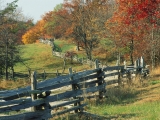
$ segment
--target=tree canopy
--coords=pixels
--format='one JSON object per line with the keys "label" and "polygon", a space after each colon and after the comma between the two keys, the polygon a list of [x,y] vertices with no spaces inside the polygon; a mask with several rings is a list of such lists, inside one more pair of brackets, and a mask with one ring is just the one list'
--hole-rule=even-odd
{"label": "tree canopy", "polygon": [[[114,1],[106,0],[84,0],[86,1],[78,0],[73,0],[68,3],[68,0],[64,0],[64,3],[56,6],[54,10],[47,13],[43,15],[42,20],[38,21],[38,22],[33,28],[29,29],[23,37],[22,41],[26,44],[35,42],[39,37],[43,37],[48,36],[55,38],[71,39],[77,46],[77,47],[81,46],[85,51],[88,59],[92,59],[92,53],[99,44],[101,40],[107,39],[111,43],[114,48],[110,50],[125,57],[125,59],[130,60],[133,65],[135,59],[142,55],[146,57],[149,62],[156,63],[160,58],[159,52],[160,52],[159,40],[160,33],[159,35],[160,21],[160,0],[112,0]],[[103,50],[109,51],[109,49],[102,47]],[[106,47],[110,48],[107,43]]]}

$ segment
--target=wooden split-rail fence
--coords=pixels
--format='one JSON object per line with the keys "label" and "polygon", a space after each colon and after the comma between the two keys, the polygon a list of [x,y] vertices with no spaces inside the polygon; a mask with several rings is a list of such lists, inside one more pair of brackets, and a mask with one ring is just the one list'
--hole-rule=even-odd
{"label": "wooden split-rail fence", "polygon": [[86,105],[84,99],[91,98],[97,96],[97,98],[102,99],[106,96],[106,86],[113,84],[121,84],[122,80],[120,76],[126,75],[130,72],[127,71],[132,71],[131,74],[134,70],[137,75],[139,70],[140,75],[144,68],[142,61],[137,61],[137,66],[130,68],[125,68],[125,65],[121,66],[108,66],[100,68],[97,59],[95,62],[95,69],[74,73],[70,67],[68,75],[60,76],[53,78],[45,80],[46,81],[37,82],[36,76],[36,72],[33,72],[31,76],[31,85],[24,88],[17,88],[16,90],[12,90],[0,91],[0,120],[15,120],[19,119],[24,120],[44,120],[74,111],[74,113],[87,113],[83,111]]}
{"label": "wooden split-rail fence", "polygon": [[[84,64],[91,65],[89,66],[94,66],[94,62],[95,64],[94,60],[90,60],[86,58],[82,57],[82,58],[77,57],[79,56],[73,56],[72,60],[73,58],[73,62],[74,61]],[[57,57],[63,58],[64,60],[64,58],[67,59],[72,59],[70,57],[66,57],[65,53],[60,52],[52,51],[52,54]]]}
{"label": "wooden split-rail fence", "polygon": [[[91,66],[94,66],[95,61],[94,63],[95,60],[90,60],[87,58],[81,57],[83,58],[81,58],[76,55],[74,56],[73,56],[72,60],[73,58],[73,60],[83,64],[87,64]],[[71,57],[66,57],[66,53],[60,52],[53,49],[52,48],[52,54],[57,57],[63,58],[64,60],[64,58],[67,59],[71,59]],[[40,43],[46,44],[51,46],[53,48],[56,46],[54,45],[53,41],[49,40],[45,40],[41,39],[40,40],[39,39]]]}

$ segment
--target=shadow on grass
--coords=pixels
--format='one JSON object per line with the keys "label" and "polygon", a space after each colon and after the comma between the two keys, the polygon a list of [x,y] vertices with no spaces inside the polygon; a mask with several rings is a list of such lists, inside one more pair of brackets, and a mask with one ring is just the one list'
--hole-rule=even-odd
{"label": "shadow on grass", "polygon": [[54,43],[54,47],[53,50],[57,52],[62,52],[62,51],[61,47]]}
{"label": "shadow on grass", "polygon": [[[83,116],[83,113],[78,115],[77,114],[69,115],[68,119],[71,120],[117,120],[126,119],[130,119],[137,116],[137,113],[131,114],[124,114],[110,115],[100,116],[95,114],[91,114],[90,116],[90,114],[88,115],[84,114]],[[66,120],[65,117],[64,119],[60,119],[62,120]]]}
{"label": "shadow on grass", "polygon": [[111,105],[124,105],[128,104],[133,103],[136,101],[137,101],[137,96],[142,93],[148,92],[150,90],[146,89],[138,90],[137,89],[133,87],[134,88],[130,87],[116,87],[108,89],[107,90],[106,94],[107,98],[101,102],[102,101],[97,100],[99,101],[96,101],[96,105],[102,104]]}
{"label": "shadow on grass", "polygon": [[115,104],[113,105],[120,104],[127,104],[131,103],[135,101],[137,96],[139,93],[139,92],[134,89],[132,89],[129,87],[125,88],[121,87],[116,87],[118,88],[114,88],[108,89],[108,90],[106,94],[108,96],[106,100],[105,99],[105,104]]}

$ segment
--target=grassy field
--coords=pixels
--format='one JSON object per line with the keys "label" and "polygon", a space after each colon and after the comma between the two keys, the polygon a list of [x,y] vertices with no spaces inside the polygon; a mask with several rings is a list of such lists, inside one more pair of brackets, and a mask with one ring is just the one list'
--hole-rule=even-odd
{"label": "grassy field", "polygon": [[[118,88],[117,90],[113,89],[110,92],[113,94],[108,94],[113,96],[107,96],[109,97],[102,101],[88,101],[88,105],[85,110],[88,112],[101,116],[106,119],[96,119],[91,117],[89,118],[84,116],[81,118],[80,118],[77,116],[73,115],[69,115],[65,117],[64,116],[57,119],[55,120],[159,120],[160,118],[160,82],[159,84],[160,78],[157,78],[157,80],[151,80],[147,85],[139,87],[132,87]],[[50,120],[54,120],[56,119],[52,119]]]}
{"label": "grassy field", "polygon": [[[59,70],[60,73],[63,69],[64,65],[63,59],[56,57],[52,55],[52,50],[50,46],[45,44],[37,43],[33,44],[23,45],[19,47],[20,51],[20,55],[22,59],[23,63],[21,62],[17,63],[15,67],[15,72],[27,71],[30,67],[32,71],[36,71],[34,70],[41,72],[44,70],[47,72],[56,72],[56,70]],[[78,71],[86,69],[88,69],[88,66],[83,65],[83,66],[79,63],[74,62],[73,64],[70,64],[70,61],[67,61],[66,64],[66,69],[65,71],[67,74],[68,70],[67,68],[71,67],[74,69],[72,70]],[[67,49],[69,50],[73,48],[73,45],[67,45],[65,44],[66,47],[64,49],[62,46],[62,51],[63,51]],[[63,43],[58,41],[56,44],[60,45]]]}
{"label": "grassy field", "polygon": [[54,42],[56,46],[60,47],[62,52],[70,51],[74,51],[75,49],[75,45],[67,42],[68,41],[64,41],[60,40],[62,41],[58,40],[55,40]]}
{"label": "grassy field", "polygon": [[[141,85],[137,84],[133,86],[129,86],[113,88],[107,88],[107,94],[108,98],[107,98],[102,101],[86,101],[88,102],[88,106],[86,107],[86,111],[106,117],[106,119],[111,120],[160,120],[160,67],[152,71],[148,80],[147,79],[143,85]],[[43,44],[39,43],[37,43],[33,44],[23,45],[19,47],[20,51],[20,53],[23,63],[21,62],[15,65],[15,72],[27,72],[28,68],[29,67],[32,71],[43,72],[44,69],[47,72],[51,72],[55,73],[58,69],[60,73],[63,69],[63,59],[56,57],[52,56],[51,47],[48,45]],[[27,80],[27,82],[23,80],[19,80],[15,81],[0,81],[0,88],[1,90],[6,89],[11,89],[19,87],[22,87],[30,84]],[[66,66],[65,73],[68,73],[68,68],[71,67],[76,71],[82,71],[80,70],[90,69],[88,65],[82,65],[78,63],[70,64],[70,61],[67,61]],[[58,41],[56,44],[60,46],[65,46],[67,47],[62,47],[62,51],[75,49],[73,45],[63,45],[63,41]],[[59,120],[71,120],[76,119],[75,116],[66,116],[68,117],[59,118]],[[94,120],[92,119],[87,119],[86,117],[86,120]],[[77,120],[79,119],[81,118],[77,118]],[[83,120],[85,120],[84,117]]]}
{"label": "grassy field", "polygon": [[[118,87],[110,88],[107,89],[107,95],[108,97],[100,101],[101,100],[94,101],[90,101],[86,100],[88,104],[88,105],[85,110],[88,112],[101,116],[106,119],[103,120],[160,120],[160,71],[160,67],[159,67],[151,73],[151,75],[148,80],[145,81],[143,85],[136,84],[133,86]],[[88,118],[84,117],[81,119],[75,116],[70,116],[67,119],[63,118],[57,119],[60,120],[73,120],[74,117],[77,120],[96,120],[93,118]],[[153,73],[153,72],[157,71],[157,74]],[[95,119],[98,120],[102,120],[100,119]]]}
{"label": "grassy field", "polygon": [[109,119],[124,120],[159,120],[160,118],[160,68],[156,68],[151,74],[148,80],[147,79],[143,85],[141,85],[137,84],[133,86],[129,86],[114,88],[108,89],[107,93],[108,97],[108,98],[101,102],[89,102],[88,111],[99,115],[104,116]]}
{"label": "grassy field", "polygon": [[[64,74],[68,74],[68,68],[72,67],[73,71],[80,71],[88,69],[90,69],[91,68],[87,65],[83,65],[79,63],[75,62],[74,61],[72,65],[70,62],[70,60],[67,60],[65,66],[65,71],[64,68],[64,62],[62,58],[56,57],[52,55],[52,50],[50,46],[45,44],[39,43],[34,43],[36,44],[31,44],[23,45],[19,46],[20,55],[21,57],[21,61],[14,66],[14,71],[19,73],[28,74],[28,69],[31,69],[31,72],[35,71],[38,73],[43,73],[45,69],[46,74],[47,73],[50,73],[47,77],[46,79],[52,78],[56,76],[57,71],[57,69],[60,74],[64,69]],[[11,80],[8,81],[0,80],[0,90],[11,89],[13,89],[30,85],[30,83],[29,78],[14,78],[15,81]],[[68,50],[73,49],[73,45],[66,45],[66,42],[65,44],[65,51],[66,49]],[[65,42],[57,41],[56,42],[57,45],[60,45]],[[64,51],[63,47],[62,46],[62,51]],[[42,79],[43,78],[39,79],[42,80]]]}

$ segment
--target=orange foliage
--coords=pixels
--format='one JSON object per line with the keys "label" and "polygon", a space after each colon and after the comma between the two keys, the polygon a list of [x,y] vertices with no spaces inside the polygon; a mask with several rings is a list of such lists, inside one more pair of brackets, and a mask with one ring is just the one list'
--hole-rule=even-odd
{"label": "orange foliage", "polygon": [[45,34],[44,27],[45,21],[44,20],[40,20],[39,22],[38,20],[38,23],[27,31],[22,37],[22,41],[24,44],[28,44],[36,42],[37,38],[38,40],[39,38],[44,36]]}

